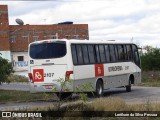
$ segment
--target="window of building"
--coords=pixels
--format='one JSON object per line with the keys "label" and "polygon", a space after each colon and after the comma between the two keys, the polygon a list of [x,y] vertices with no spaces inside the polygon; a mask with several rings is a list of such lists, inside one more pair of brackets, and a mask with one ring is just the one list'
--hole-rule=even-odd
{"label": "window of building", "polygon": [[79,39],[79,35],[75,35],[74,34],[73,39]]}
{"label": "window of building", "polygon": [[18,56],[18,61],[24,61],[24,56]]}
{"label": "window of building", "polygon": [[58,37],[58,35],[47,35],[49,36],[44,36],[45,38],[52,39],[57,39]]}
{"label": "window of building", "polygon": [[44,36],[44,39],[48,38],[46,37],[48,36]]}
{"label": "window of building", "polygon": [[33,36],[33,41],[35,41],[33,42],[38,41],[39,36]]}
{"label": "window of building", "polygon": [[10,38],[10,42],[12,43],[16,42],[16,38],[17,37],[13,36],[11,37]]}
{"label": "window of building", "polygon": [[22,40],[26,40],[27,41],[28,40],[28,36],[22,36]]}
{"label": "window of building", "polygon": [[65,38],[68,39],[70,38],[70,35],[65,35]]}

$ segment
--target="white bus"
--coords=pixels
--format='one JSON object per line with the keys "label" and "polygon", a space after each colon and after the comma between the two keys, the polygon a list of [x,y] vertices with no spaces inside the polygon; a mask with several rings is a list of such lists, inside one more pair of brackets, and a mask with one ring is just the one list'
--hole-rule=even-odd
{"label": "white bus", "polygon": [[[84,84],[91,83],[93,89],[90,91],[94,92],[98,96],[102,96],[105,90],[111,88],[124,86],[128,92],[131,91],[131,84],[141,83],[141,74],[140,61],[138,52],[138,48],[135,44],[131,43],[118,42],[114,41],[99,41],[77,40],[59,40],[52,39],[50,40],[46,40],[34,42],[29,45],[29,73],[28,73],[30,84],[30,93],[41,92],[56,92],[57,94],[62,93],[61,97],[65,97],[71,95],[74,91],[74,89],[79,87],[79,86]],[[62,89],[61,83],[56,80],[61,79],[67,82],[72,82],[72,84],[68,84],[64,87],[69,88],[70,91],[64,91],[67,89]],[[56,91],[52,90],[56,87]]]}

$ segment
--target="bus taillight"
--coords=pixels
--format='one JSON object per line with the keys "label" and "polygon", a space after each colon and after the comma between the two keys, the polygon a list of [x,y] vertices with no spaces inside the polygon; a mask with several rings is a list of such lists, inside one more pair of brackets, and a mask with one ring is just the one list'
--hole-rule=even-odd
{"label": "bus taillight", "polygon": [[28,73],[28,76],[31,82],[33,83],[33,78],[32,73]]}
{"label": "bus taillight", "polygon": [[70,75],[73,74],[73,71],[66,71],[66,75],[65,80],[66,81],[70,79]]}

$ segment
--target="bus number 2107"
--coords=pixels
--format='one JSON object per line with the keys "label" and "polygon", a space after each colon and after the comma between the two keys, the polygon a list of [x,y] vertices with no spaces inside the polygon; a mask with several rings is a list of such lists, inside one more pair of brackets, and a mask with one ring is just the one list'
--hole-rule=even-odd
{"label": "bus number 2107", "polygon": [[54,75],[54,73],[44,73],[44,77],[53,77]]}

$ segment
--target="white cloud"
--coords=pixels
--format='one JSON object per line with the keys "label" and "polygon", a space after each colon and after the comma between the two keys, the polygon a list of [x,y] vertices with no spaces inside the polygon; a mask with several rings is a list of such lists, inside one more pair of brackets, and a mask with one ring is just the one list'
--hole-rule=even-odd
{"label": "white cloud", "polygon": [[15,21],[16,18],[21,18],[27,24],[54,24],[59,22],[68,21],[72,21],[76,24],[85,24],[85,23],[89,25],[89,34],[91,39],[112,39],[125,40],[129,40],[133,37],[135,41],[142,45],[146,44],[156,46],[160,46],[158,40],[159,40],[160,24],[159,25],[160,17],[160,0],[98,0],[100,1],[94,0],[59,0],[57,1],[39,1],[21,2],[17,1],[15,2],[11,1],[3,2],[9,5],[9,11],[10,19],[9,17],[10,24],[16,24]]}

